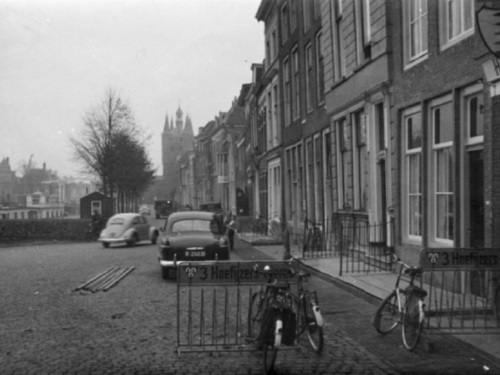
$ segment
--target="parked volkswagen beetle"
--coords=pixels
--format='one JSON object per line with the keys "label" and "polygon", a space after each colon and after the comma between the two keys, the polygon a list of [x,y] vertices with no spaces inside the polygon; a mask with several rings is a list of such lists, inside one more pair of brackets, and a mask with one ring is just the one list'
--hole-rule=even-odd
{"label": "parked volkswagen beetle", "polygon": [[159,231],[153,226],[149,225],[148,221],[143,215],[136,213],[120,213],[109,218],[104,229],[102,230],[98,239],[106,249],[111,243],[124,243],[130,246],[140,242],[148,241],[156,245],[159,234]]}

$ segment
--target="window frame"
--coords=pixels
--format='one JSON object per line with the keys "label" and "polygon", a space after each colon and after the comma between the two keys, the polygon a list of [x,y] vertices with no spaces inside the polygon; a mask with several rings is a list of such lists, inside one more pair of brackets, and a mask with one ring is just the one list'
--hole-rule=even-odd
{"label": "window frame", "polygon": [[[405,0],[403,3],[403,38],[404,68],[407,69],[422,62],[428,58],[428,0]],[[414,41],[412,37],[412,25],[418,24],[420,36],[418,41],[420,45],[419,51],[412,55],[412,46]],[[411,18],[412,10],[414,10],[425,3],[426,11],[413,19]]]}
{"label": "window frame", "polygon": [[[439,2],[439,20],[440,40],[441,50],[444,50],[458,43],[474,34],[475,30],[475,11],[474,2],[470,0],[443,0]],[[450,22],[449,5],[458,3],[458,9],[460,20],[460,30],[457,34],[450,37],[449,33],[450,27]],[[465,29],[465,16],[466,18],[464,4],[471,4],[472,2],[470,17],[471,26],[469,29]]]}
{"label": "window frame", "polygon": [[314,94],[312,84],[314,80],[314,75],[313,52],[313,48],[312,43],[308,43],[305,47],[304,60],[305,58],[305,67],[306,89],[306,109],[307,113],[313,112],[314,107],[314,103],[313,105],[314,100],[313,95]]}
{"label": "window frame", "polygon": [[[454,174],[456,163],[456,157],[454,147],[455,128],[454,123],[454,108],[451,94],[434,100],[429,103],[429,129],[430,127],[429,146],[430,159],[429,166],[430,187],[429,206],[429,218],[428,223],[429,237],[429,241],[434,244],[453,245],[456,232],[453,221],[456,213],[456,209],[454,204],[455,194],[455,187]],[[438,237],[438,226],[442,222],[438,218],[438,198],[451,197],[451,223],[452,229],[451,238],[442,238]],[[451,136],[451,140],[440,141],[436,136],[436,114],[438,109],[439,111],[439,126],[446,124],[450,126]],[[439,160],[441,152],[451,152],[451,164],[446,164],[447,169],[445,175],[439,171]],[[438,191],[438,182],[439,176],[451,176],[450,180],[448,184],[452,191]],[[449,106],[449,112],[452,118],[442,121],[442,110],[445,106]]]}
{"label": "window frame", "polygon": [[[423,240],[424,225],[423,224],[423,185],[422,181],[423,175],[423,116],[421,105],[408,108],[402,112],[402,121],[403,135],[402,144],[403,160],[401,164],[403,180],[404,182],[402,190],[403,194],[403,211],[402,215],[403,237],[407,242],[421,244]],[[420,146],[409,148],[408,136],[408,119],[414,119],[417,115],[420,119],[420,127],[421,137]],[[413,211],[410,208],[411,204],[410,202],[412,197],[416,197],[419,199],[420,219],[419,227],[420,233],[416,234],[411,233],[410,223],[411,224],[410,216]],[[419,167],[417,179],[419,180],[419,185],[416,192],[410,192],[410,165],[414,156],[417,156],[416,160],[418,161]]]}
{"label": "window frame", "polygon": [[291,96],[292,106],[291,110],[292,114],[291,115],[292,121],[297,120],[300,116],[300,72],[299,59],[298,46],[296,46],[292,49],[291,68],[292,80],[291,87],[292,92]]}
{"label": "window frame", "polygon": [[284,96],[283,94],[284,100],[284,122],[285,126],[289,126],[291,123],[291,109],[290,76],[290,59],[287,55],[283,60],[283,74]]}
{"label": "window frame", "polygon": [[317,94],[318,102],[318,106],[322,105],[325,101],[325,90],[324,67],[324,58],[322,48],[322,40],[323,34],[321,29],[316,35],[316,72],[317,70],[316,78]]}
{"label": "window frame", "polygon": [[289,8],[288,3],[289,2],[285,1],[281,8],[280,14],[281,18],[281,27],[282,45],[286,43],[290,36],[290,31],[289,12]]}
{"label": "window frame", "polygon": [[332,39],[333,61],[334,75],[333,73],[334,82],[340,81],[346,77],[346,67],[344,46],[343,25],[343,11],[342,0],[334,0],[333,6],[331,8],[333,25],[332,30],[333,35]]}

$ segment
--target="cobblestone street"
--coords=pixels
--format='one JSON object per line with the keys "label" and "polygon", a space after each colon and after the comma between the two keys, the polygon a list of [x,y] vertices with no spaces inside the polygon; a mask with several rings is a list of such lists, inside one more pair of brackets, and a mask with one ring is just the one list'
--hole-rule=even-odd
{"label": "cobblestone street", "polygon": [[[156,246],[114,247],[103,249],[98,243],[6,247],[0,248],[0,284],[2,300],[0,308],[0,366],[2,374],[237,374],[260,374],[262,365],[261,353],[256,351],[176,354],[176,282],[162,280],[156,258]],[[380,354],[380,338],[356,323],[357,316],[346,314],[347,306],[340,306],[334,298],[324,298],[325,348],[322,356],[317,356],[306,346],[301,350],[279,351],[275,368],[277,374],[380,374],[413,373],[416,363],[422,362],[420,369],[428,369],[441,361],[441,373],[458,373],[439,356],[426,362],[426,353],[406,353],[392,343],[400,341],[396,336],[383,341],[383,345],[394,350],[385,357]],[[92,294],[76,292],[75,288],[114,265],[122,267],[135,267],[134,271],[107,292],[100,291]],[[314,286],[323,297],[332,287],[324,281],[314,280]],[[360,300],[343,292],[355,307],[363,311]],[[479,362],[461,368],[471,373],[482,367]],[[350,333],[357,324],[360,331],[357,336]],[[372,338],[364,343],[363,334]],[[244,253],[235,250],[235,258]]]}

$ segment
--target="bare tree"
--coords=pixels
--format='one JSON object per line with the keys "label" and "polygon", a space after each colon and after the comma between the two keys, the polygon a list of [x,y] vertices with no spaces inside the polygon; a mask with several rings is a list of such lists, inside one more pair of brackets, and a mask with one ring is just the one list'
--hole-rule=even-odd
{"label": "bare tree", "polygon": [[[108,89],[102,102],[97,106],[90,108],[83,117],[83,127],[78,137],[69,138],[73,146],[75,159],[82,163],[85,171],[99,179],[103,194],[113,199],[118,191],[131,197],[132,191],[145,190],[154,180],[155,171],[145,149],[146,139],[141,139],[141,131],[135,122],[131,109],[113,89]],[[129,189],[129,185],[124,185],[123,180],[124,176],[131,180],[136,180],[135,189]]]}

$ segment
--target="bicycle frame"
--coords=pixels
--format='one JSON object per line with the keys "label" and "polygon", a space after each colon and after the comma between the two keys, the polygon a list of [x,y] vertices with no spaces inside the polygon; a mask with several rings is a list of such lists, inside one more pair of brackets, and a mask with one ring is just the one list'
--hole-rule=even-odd
{"label": "bicycle frame", "polygon": [[[398,325],[402,324],[402,337],[405,347],[409,350],[413,350],[418,343],[425,319],[424,300],[427,292],[414,284],[415,278],[421,276],[422,268],[412,267],[402,262],[395,256],[394,260],[401,265],[396,281],[395,286],[391,293],[382,301],[373,318],[373,324],[377,331],[382,334],[386,334],[395,329]],[[410,278],[409,285],[403,289],[400,286],[401,279],[404,274],[409,274]],[[403,302],[403,296],[406,298]]]}

